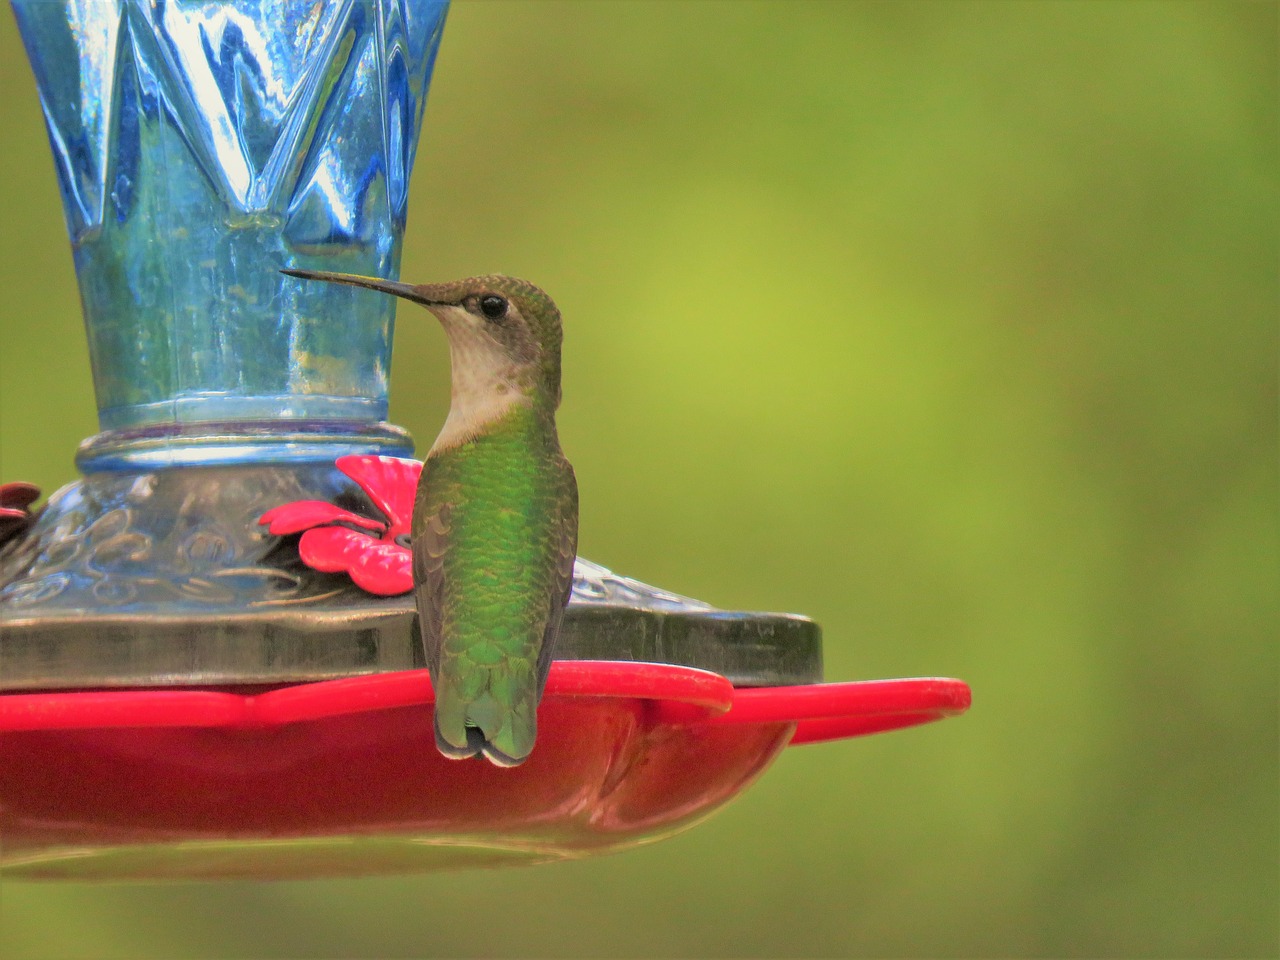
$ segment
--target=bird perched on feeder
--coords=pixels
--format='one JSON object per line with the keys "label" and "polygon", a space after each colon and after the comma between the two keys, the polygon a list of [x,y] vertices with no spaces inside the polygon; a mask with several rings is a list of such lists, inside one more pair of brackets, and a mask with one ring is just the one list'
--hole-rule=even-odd
{"label": "bird perched on feeder", "polygon": [[290,276],[353,285],[387,293],[421,304],[440,321],[449,339],[451,358],[451,405],[445,424],[426,457],[416,495],[411,536],[415,598],[427,662],[435,690],[436,746],[449,758],[464,758],[482,754],[499,766],[515,766],[527,758],[536,738],[536,712],[571,589],[577,537],[578,497],[575,473],[560,449],[554,416],[561,400],[561,316],[554,302],[533,283],[505,276],[484,276],[448,283],[415,285],[337,273],[284,270]]}

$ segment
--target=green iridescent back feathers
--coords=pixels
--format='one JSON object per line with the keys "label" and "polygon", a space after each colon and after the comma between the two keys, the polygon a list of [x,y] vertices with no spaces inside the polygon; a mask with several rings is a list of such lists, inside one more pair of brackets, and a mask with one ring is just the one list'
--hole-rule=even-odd
{"label": "green iridescent back feathers", "polygon": [[577,489],[572,469],[561,453],[554,428],[546,415],[523,404],[472,441],[427,458],[414,511],[426,517],[414,570],[424,642],[436,688],[436,722],[438,745],[445,754],[470,756],[481,746],[494,762],[517,763],[531,752],[536,734],[536,709],[551,661],[551,653],[571,587],[577,532]]}

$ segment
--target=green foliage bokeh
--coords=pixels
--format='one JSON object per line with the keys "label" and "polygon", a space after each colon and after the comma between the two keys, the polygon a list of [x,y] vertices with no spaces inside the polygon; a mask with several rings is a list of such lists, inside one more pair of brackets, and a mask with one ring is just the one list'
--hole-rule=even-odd
{"label": "green foliage bokeh", "polygon": [[[402,276],[418,282],[499,270],[529,277],[553,293],[567,317],[562,436],[582,484],[582,554],[625,573],[729,608],[803,611],[825,625],[828,679],[935,674],[964,677],[976,692],[971,715],[917,731],[788,751],[757,785],[707,823],[664,843],[609,858],[526,869],[337,882],[136,887],[2,884],[0,952],[5,958],[474,955],[1259,956],[1276,954],[1280,835],[1276,635],[1277,5],[1270,4],[577,3],[457,3],[444,38],[416,170]],[[34,480],[48,491],[72,479],[74,445],[97,428],[76,287],[37,99],[9,11],[0,14],[0,478]],[[391,414],[427,447],[447,409],[447,350],[434,322],[403,308],[397,326]]]}

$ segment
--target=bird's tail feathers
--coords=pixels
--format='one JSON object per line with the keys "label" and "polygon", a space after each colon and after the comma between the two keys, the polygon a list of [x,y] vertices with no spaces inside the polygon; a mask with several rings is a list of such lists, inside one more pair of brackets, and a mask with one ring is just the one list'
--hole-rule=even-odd
{"label": "bird's tail feathers", "polygon": [[441,753],[452,759],[463,759],[482,755],[497,766],[512,767],[522,764],[532,750],[536,734],[536,714],[526,718],[498,704],[491,694],[485,694],[470,703],[454,701],[447,694],[437,701],[435,712],[435,734],[437,746]]}
{"label": "bird's tail feathers", "polygon": [[437,747],[442,754],[450,759],[467,759],[482,755],[495,765],[504,768],[510,768],[522,764],[527,757],[514,758],[502,752],[486,739],[482,730],[474,726],[465,727],[467,745],[460,747],[456,747],[443,737],[437,723],[435,733]]}
{"label": "bird's tail feathers", "polygon": [[465,746],[456,746],[444,737],[441,731],[438,716],[435,723],[435,737],[438,750],[449,759],[467,759],[479,755],[483,752],[484,740],[483,733],[478,728],[470,727],[465,728]]}

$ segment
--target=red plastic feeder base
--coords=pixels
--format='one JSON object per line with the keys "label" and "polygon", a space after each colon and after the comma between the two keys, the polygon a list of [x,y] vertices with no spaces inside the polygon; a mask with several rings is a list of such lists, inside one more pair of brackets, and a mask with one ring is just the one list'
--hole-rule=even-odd
{"label": "red plastic feeder base", "polygon": [[290,878],[387,873],[584,857],[667,836],[705,817],[753,781],[789,743],[804,743],[881,732],[957,715],[969,708],[970,690],[962,681],[932,678],[738,689],[718,674],[670,665],[623,662],[560,661],[554,664],[539,713],[539,743],[523,766],[501,770],[482,760],[450,761],[436,751],[429,705],[434,698],[426,671],[381,674],[246,693],[193,689],[0,694],[0,866],[8,876],[69,879]]}

